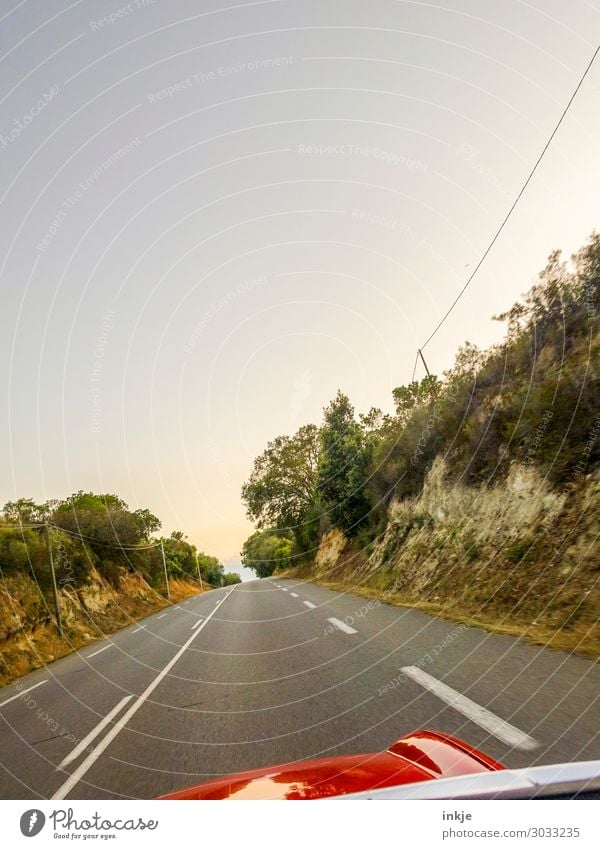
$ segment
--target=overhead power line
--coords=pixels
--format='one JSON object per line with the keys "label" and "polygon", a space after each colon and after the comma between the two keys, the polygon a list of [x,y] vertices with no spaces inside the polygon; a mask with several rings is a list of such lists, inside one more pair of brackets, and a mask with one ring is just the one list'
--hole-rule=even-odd
{"label": "overhead power line", "polygon": [[85,542],[126,551],[137,551],[148,550],[162,547],[162,542],[158,541],[153,543],[139,544],[125,544],[118,541],[112,542],[101,540],[61,526],[51,522],[11,524],[0,522],[0,530],[4,528],[20,530],[38,528],[50,528],[65,533],[70,536]]}
{"label": "overhead power line", "polygon": [[143,550],[161,547],[161,542],[149,544],[136,545],[122,544],[118,541],[114,543],[108,542],[90,537],[78,532],[67,529],[61,526],[49,523],[49,526],[57,530],[64,532],[73,537],[93,543],[121,550]]}
{"label": "overhead power line", "polygon": [[113,543],[97,539],[63,527],[50,522],[44,522],[42,523],[22,523],[16,524],[0,523],[0,530],[4,528],[11,529],[22,529],[43,528],[48,527],[65,533],[70,536],[93,543],[121,550],[143,550],[161,547],[161,542],[146,544],[122,544],[118,541]]}
{"label": "overhead power line", "polygon": [[9,529],[28,529],[32,528],[45,527],[47,523],[44,522],[40,523],[24,523],[12,524],[0,522],[0,529],[8,528]]}
{"label": "overhead power line", "polygon": [[418,349],[415,359],[412,373],[411,382],[413,382],[415,377],[416,369],[419,357],[419,351]]}
{"label": "overhead power line", "polygon": [[434,337],[447,319],[472,281],[493,247],[526,189],[562,123],[567,113],[590,70],[600,50],[600,43],[596,48],[559,119],[511,206],[474,269],[450,306],[427,339],[420,347],[419,351],[423,350]]}

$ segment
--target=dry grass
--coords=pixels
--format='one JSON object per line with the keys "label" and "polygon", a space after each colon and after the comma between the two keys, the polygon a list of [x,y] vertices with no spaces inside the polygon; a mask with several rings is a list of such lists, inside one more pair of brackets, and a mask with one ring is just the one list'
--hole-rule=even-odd
{"label": "dry grass", "polygon": [[479,617],[475,617],[454,607],[450,608],[439,603],[412,601],[405,600],[401,594],[381,592],[368,586],[354,584],[347,582],[321,580],[317,575],[310,578],[310,581],[338,592],[351,592],[362,597],[379,600],[393,606],[416,609],[427,614],[462,623],[470,627],[480,628],[490,632],[523,638],[533,644],[569,652],[575,651],[587,656],[596,662],[600,662],[600,640],[597,631],[591,633],[589,628],[581,627],[572,631],[556,631],[536,625],[511,625],[500,622],[488,621]]}

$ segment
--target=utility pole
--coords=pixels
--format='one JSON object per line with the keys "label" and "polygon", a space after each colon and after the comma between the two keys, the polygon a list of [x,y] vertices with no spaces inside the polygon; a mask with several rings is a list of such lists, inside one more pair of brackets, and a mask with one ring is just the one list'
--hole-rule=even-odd
{"label": "utility pole", "polygon": [[197,550],[195,554],[195,555],[198,577],[200,584],[201,591],[203,591],[203,585],[199,563]]}
{"label": "utility pole", "polygon": [[56,614],[56,622],[58,631],[61,638],[63,637],[63,633],[60,609],[53,556],[49,525],[46,523],[44,527],[48,549],[50,567],[51,571],[53,597]]}
{"label": "utility pole", "polygon": [[[429,370],[423,354],[421,349],[418,349],[418,354],[422,361],[426,371],[428,377],[431,378],[432,376]],[[435,403],[435,399],[437,394],[436,390],[435,383],[432,392],[432,396]]]}
{"label": "utility pole", "polygon": [[418,349],[418,353],[422,361],[426,371],[428,377],[431,377],[431,375],[424,357],[421,349]]}
{"label": "utility pole", "polygon": [[171,596],[166,562],[164,547],[162,538],[160,542],[162,557],[163,565],[165,577],[166,585],[167,597],[170,601]]}

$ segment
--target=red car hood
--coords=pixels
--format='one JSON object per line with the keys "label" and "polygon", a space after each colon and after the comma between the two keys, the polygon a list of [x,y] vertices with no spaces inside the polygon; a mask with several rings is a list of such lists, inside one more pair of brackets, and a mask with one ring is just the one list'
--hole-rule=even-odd
{"label": "red car hood", "polygon": [[430,731],[417,731],[399,740],[383,752],[308,760],[247,771],[204,783],[160,797],[164,799],[214,800],[229,799],[317,799],[430,780],[504,769],[502,765],[465,743],[448,735]]}

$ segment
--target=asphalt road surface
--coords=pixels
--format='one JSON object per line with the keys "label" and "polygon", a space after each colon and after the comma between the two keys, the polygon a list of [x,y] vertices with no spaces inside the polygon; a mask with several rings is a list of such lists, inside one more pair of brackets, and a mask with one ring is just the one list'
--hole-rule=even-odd
{"label": "asphalt road surface", "polygon": [[135,623],[110,637],[32,673],[0,690],[0,797],[5,798],[149,798],[236,771],[306,758],[382,750],[405,734],[421,727],[450,732],[512,767],[585,759],[600,759],[599,723],[600,667],[580,657],[532,646],[519,639],[491,634],[409,609],[396,608],[303,582],[273,578],[206,593]]}

